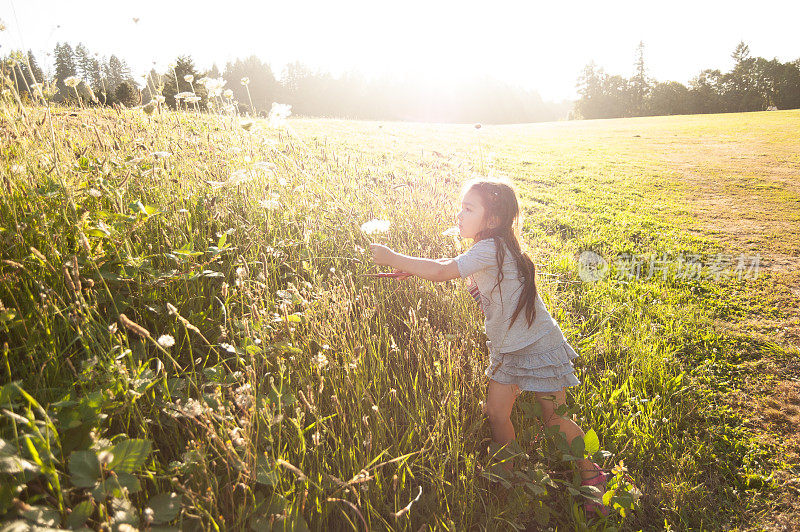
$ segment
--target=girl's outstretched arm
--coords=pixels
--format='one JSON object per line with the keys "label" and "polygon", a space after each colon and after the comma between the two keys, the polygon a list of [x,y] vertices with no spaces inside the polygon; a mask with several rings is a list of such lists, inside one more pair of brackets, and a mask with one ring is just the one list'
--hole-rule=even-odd
{"label": "girl's outstretched arm", "polygon": [[414,257],[398,253],[385,246],[378,244],[370,244],[374,262],[379,265],[383,265],[390,266],[397,269],[423,278],[435,282],[441,282],[461,277],[456,262],[452,259],[440,259],[436,260],[432,259]]}

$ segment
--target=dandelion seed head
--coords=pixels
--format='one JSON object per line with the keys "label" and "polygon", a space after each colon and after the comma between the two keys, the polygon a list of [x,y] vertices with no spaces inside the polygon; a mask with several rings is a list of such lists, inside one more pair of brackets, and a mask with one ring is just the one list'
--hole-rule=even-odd
{"label": "dandelion seed head", "polygon": [[273,101],[268,117],[270,127],[276,128],[284,124],[286,120],[291,114],[291,105],[287,104],[281,104]]}
{"label": "dandelion seed head", "polygon": [[367,234],[382,233],[388,231],[390,225],[390,221],[386,220],[374,219],[364,223],[360,227],[361,231]]}
{"label": "dandelion seed head", "polygon": [[157,341],[160,346],[166,348],[174,346],[175,342],[174,337],[171,335],[166,334],[160,336]]}

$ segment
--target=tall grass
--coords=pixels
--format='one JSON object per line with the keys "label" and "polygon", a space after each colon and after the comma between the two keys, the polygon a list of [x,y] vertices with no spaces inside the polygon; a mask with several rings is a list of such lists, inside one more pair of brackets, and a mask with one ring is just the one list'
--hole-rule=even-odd
{"label": "tall grass", "polygon": [[[529,208],[524,232],[541,272],[540,290],[551,311],[582,356],[569,413],[600,438],[572,446],[540,427],[531,399],[523,395],[513,417],[519,442],[510,455],[488,446],[491,434],[481,412],[487,358],[479,313],[458,283],[382,282],[362,275],[372,270],[360,224],[376,217],[392,221],[382,241],[407,253],[433,257],[457,255],[464,244],[440,235],[450,224],[459,184],[482,164],[472,152],[449,157],[402,156],[404,149],[415,151],[411,125],[384,126],[362,143],[346,123],[301,122],[296,131],[256,125],[246,130],[229,118],[174,112],[147,117],[139,111],[53,109],[54,141],[49,138],[43,107],[24,107],[7,96],[0,109],[2,191],[0,195],[0,340],[3,346],[0,513],[8,520],[67,527],[172,526],[182,529],[508,529],[527,525],[570,529],[713,528],[739,525],[752,500],[747,490],[767,485],[768,453],[753,441],[738,416],[716,402],[720,372],[736,371],[722,354],[732,342],[706,322],[700,292],[721,295],[714,282],[651,279],[622,284],[610,279],[591,284],[578,279],[575,252],[583,248],[703,250],[712,245],[689,237],[639,207],[606,216],[607,202],[594,190],[581,208]],[[614,507],[609,519],[583,515],[580,479],[571,462],[587,453],[615,472],[605,502]],[[420,125],[419,134],[435,134],[438,149],[468,132]],[[612,181],[600,186],[611,197],[626,199],[632,191]],[[572,200],[555,186],[552,198],[536,196],[559,207]],[[519,471],[512,478],[495,462],[512,458]],[[631,479],[644,494],[634,510]],[[530,185],[520,176],[523,198]]]}

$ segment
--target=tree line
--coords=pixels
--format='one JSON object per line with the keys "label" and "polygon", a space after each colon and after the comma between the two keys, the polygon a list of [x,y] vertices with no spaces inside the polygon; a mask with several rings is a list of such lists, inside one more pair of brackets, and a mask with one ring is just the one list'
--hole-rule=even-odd
{"label": "tree line", "polygon": [[585,67],[578,80],[577,87],[580,97],[575,106],[575,117],[584,119],[686,114],[741,112],[800,108],[800,59],[784,63],[776,59],[768,60],[761,57],[751,57],[749,47],[745,42],[740,41],[731,55],[734,60],[734,67],[728,72],[722,72],[718,69],[705,69],[691,80],[688,87],[678,81],[658,82],[647,75],[644,60],[643,43],[639,43],[634,75],[630,78],[608,74],[592,62]]}
{"label": "tree line", "polygon": [[647,76],[643,42],[638,45],[634,76],[629,79],[606,73],[592,62],[582,70],[576,85],[580,98],[575,102],[544,102],[537,92],[512,86],[489,77],[479,77],[448,87],[430,84],[426,80],[410,77],[369,79],[354,71],[337,77],[296,62],[288,64],[277,78],[267,63],[255,56],[228,62],[222,72],[214,65],[208,70],[197,69],[191,56],[180,56],[162,72],[154,68],[147,74],[135,80],[125,60],[115,55],[106,58],[92,52],[83,44],[57,43],[53,52],[55,67],[52,76],[45,76],[32,52],[13,52],[0,61],[0,68],[21,96],[28,99],[46,98],[50,101],[84,105],[123,105],[129,107],[157,101],[172,108],[186,107],[200,111],[219,110],[264,116],[275,102],[290,104],[294,115],[313,117],[467,123],[515,123],[548,121],[569,118],[604,118],[676,114],[756,111],[772,108],[787,109],[800,107],[800,59],[787,63],[750,57],[748,45],[741,41],[732,55],[736,63],[731,71],[704,70],[692,80],[689,87],[677,82],[659,82]]}

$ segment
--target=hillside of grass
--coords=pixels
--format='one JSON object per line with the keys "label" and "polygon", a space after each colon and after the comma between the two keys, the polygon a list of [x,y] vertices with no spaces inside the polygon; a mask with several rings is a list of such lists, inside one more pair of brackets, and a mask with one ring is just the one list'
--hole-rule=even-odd
{"label": "hillside of grass", "polygon": [[[254,530],[596,529],[601,530],[748,528],[769,512],[777,473],[791,467],[777,445],[761,437],[742,412],[723,399],[748,376],[747,361],[797,357],[789,345],[720,326],[715,319],[749,313],[757,303],[781,319],[783,309],[758,298],[770,276],[683,276],[674,262],[653,276],[629,269],[624,257],[710,255],[727,250],[715,236],[687,229],[699,221],[686,199],[692,194],[672,173],[617,129],[621,121],[482,127],[292,119],[277,129],[216,115],[24,107],[7,100],[0,106],[0,339],[3,373],[0,395],[0,517],[21,527]],[[498,454],[480,406],[485,394],[487,356],[480,313],[460,282],[395,281],[365,277],[376,269],[364,249],[374,240],[411,255],[453,257],[470,244],[441,234],[453,223],[461,183],[476,173],[509,175],[517,184],[525,216],[523,236],[538,268],[542,298],[581,357],[575,366],[582,385],[571,390],[570,412],[593,437],[572,446],[541,430],[529,393],[521,396],[513,415],[519,446]],[[609,518],[583,515],[585,496],[572,462],[587,454],[614,473],[605,502],[613,508]],[[601,280],[586,283],[579,274],[579,253],[590,250],[606,257],[611,267]],[[391,221],[387,233],[364,235],[359,226],[373,218]],[[518,468],[512,479],[496,461],[510,458]],[[662,119],[637,119],[638,127],[659,129]],[[684,144],[699,126],[686,122]],[[702,134],[718,135],[711,121]]]}

